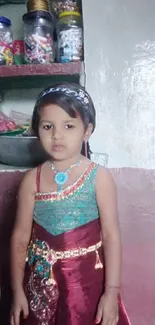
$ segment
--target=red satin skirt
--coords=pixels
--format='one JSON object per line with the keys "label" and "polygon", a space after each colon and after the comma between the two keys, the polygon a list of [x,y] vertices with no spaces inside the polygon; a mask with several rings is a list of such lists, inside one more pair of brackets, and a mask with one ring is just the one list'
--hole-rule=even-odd
{"label": "red satin skirt", "polygon": [[[28,265],[26,265],[24,285],[29,305],[29,317],[25,320],[22,319],[20,324],[25,325],[94,325],[98,304],[101,297],[104,291],[104,270],[103,249],[102,247],[98,250],[100,259],[103,264],[103,268],[95,269],[96,259],[96,255],[95,251],[83,256],[70,258],[62,260],[58,260],[53,266],[53,273],[57,288],[48,285],[40,279],[36,278],[31,281],[32,275],[32,268]],[[94,220],[88,224],[63,234],[55,236],[53,236],[42,227],[35,223],[33,229],[32,240],[37,239],[41,241],[45,241],[51,249],[58,251],[63,251],[80,247],[85,248],[95,244],[100,241],[100,226],[98,220]],[[120,300],[119,305],[119,320],[118,325],[130,325],[127,315]],[[31,290],[27,290],[27,287],[31,287]]]}

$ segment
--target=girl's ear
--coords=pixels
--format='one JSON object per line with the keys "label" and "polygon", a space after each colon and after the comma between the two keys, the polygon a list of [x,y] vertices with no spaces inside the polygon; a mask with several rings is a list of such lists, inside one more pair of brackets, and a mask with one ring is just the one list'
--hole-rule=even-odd
{"label": "girl's ear", "polygon": [[85,132],[84,139],[84,141],[88,141],[93,131],[93,124],[89,123],[89,124]]}

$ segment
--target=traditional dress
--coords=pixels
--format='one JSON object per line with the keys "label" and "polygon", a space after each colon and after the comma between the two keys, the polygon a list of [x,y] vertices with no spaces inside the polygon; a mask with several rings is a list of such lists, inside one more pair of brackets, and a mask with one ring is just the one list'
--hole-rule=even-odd
{"label": "traditional dress", "polygon": [[[91,163],[90,165],[75,183],[60,192],[44,193],[40,193],[40,176],[41,166],[38,167],[37,174],[37,192],[35,198],[35,203],[33,219],[34,219],[31,239],[29,247],[25,273],[24,286],[29,304],[29,315],[26,320],[22,320],[21,324],[26,325],[94,325],[95,318],[99,301],[104,291],[104,263],[99,214],[96,200],[95,187],[96,175],[98,167],[95,163]],[[129,325],[129,321],[120,301],[119,304],[119,321],[118,325]]]}

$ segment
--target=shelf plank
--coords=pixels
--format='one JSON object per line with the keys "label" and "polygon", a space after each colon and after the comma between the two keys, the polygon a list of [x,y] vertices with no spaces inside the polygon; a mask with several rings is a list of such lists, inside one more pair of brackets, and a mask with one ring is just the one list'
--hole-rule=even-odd
{"label": "shelf plank", "polygon": [[55,63],[48,65],[37,65],[5,66],[0,66],[0,90],[11,89],[17,89],[47,87],[52,84],[58,82],[62,82],[66,81],[71,82],[75,82],[79,83],[80,77],[82,73],[83,69],[83,62],[78,62],[76,63],[67,63],[65,64]]}
{"label": "shelf plank", "polygon": [[14,4],[25,4],[25,0],[0,0],[0,5]]}
{"label": "shelf plank", "polygon": [[36,75],[34,76],[49,75],[68,75],[81,74],[82,70],[82,63],[80,62],[71,62],[73,63],[69,63],[61,64],[62,63],[44,64],[25,65],[15,66],[16,65],[10,66],[0,66],[0,78],[11,77],[29,76]]}

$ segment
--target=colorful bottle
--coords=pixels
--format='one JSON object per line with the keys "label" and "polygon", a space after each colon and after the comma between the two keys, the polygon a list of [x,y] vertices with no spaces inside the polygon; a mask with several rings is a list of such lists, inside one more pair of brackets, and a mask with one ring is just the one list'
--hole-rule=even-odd
{"label": "colorful bottle", "polygon": [[13,63],[13,36],[11,28],[11,22],[8,18],[1,16],[0,17],[0,65],[12,65]]}
{"label": "colorful bottle", "polygon": [[57,61],[63,63],[79,61],[83,61],[83,36],[82,19],[81,14],[78,12],[74,12],[66,11],[59,14],[59,20],[57,24]]}
{"label": "colorful bottle", "polygon": [[25,63],[30,64],[48,64],[54,61],[54,57],[53,36],[53,22],[52,17],[49,12],[43,11],[33,11],[28,13],[27,13],[23,16],[24,26],[24,57]]}

